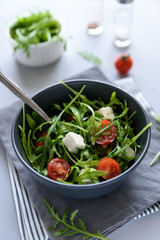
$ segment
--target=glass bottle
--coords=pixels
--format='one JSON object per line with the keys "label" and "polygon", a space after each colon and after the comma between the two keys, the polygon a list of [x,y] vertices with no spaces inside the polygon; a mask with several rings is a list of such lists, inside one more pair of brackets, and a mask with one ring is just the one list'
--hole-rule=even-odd
{"label": "glass bottle", "polygon": [[103,27],[102,20],[103,22],[103,3],[104,5],[103,0],[87,0],[87,22],[88,20],[87,27],[87,31],[89,35],[98,35],[102,33],[104,28]]}
{"label": "glass bottle", "polygon": [[126,47],[130,45],[131,43],[131,31],[132,25],[133,7],[133,0],[116,0],[115,4],[114,23],[114,42],[117,47]]}

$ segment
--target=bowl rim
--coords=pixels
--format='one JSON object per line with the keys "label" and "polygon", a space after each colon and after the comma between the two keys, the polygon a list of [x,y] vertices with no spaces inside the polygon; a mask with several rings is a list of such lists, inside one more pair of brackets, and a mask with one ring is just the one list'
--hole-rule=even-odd
{"label": "bowl rim", "polygon": [[[90,189],[100,186],[98,187],[105,185],[109,185],[120,180],[121,179],[126,175],[131,173],[132,169],[135,169],[141,162],[146,154],[150,144],[151,136],[151,128],[146,129],[147,133],[147,138],[146,143],[142,152],[139,158],[125,171],[119,175],[111,179],[97,183],[87,184],[71,184],[59,182],[46,177],[43,175],[37,172],[33,167],[28,165],[22,157],[17,149],[14,139],[14,131],[16,120],[22,110],[22,107],[21,107],[14,118],[14,119],[11,130],[11,138],[13,147],[18,158],[25,167],[34,174],[36,174],[37,177],[41,178],[45,181],[47,181],[52,184],[57,184],[66,188],[83,189]],[[113,83],[102,81],[104,80],[88,79],[84,79],[76,78],[74,79],[68,79],[64,81],[67,84],[73,82],[83,82],[83,81],[87,82],[91,82],[108,85],[115,88],[115,90],[117,89],[123,94],[127,95],[136,103],[143,113],[145,117],[146,121],[146,124],[149,123],[149,118],[146,112],[143,107],[134,97],[123,90],[119,87],[115,86]],[[51,88],[55,88],[59,85],[63,85],[60,83],[55,83],[40,90],[35,93],[31,98],[34,98],[39,94]]]}

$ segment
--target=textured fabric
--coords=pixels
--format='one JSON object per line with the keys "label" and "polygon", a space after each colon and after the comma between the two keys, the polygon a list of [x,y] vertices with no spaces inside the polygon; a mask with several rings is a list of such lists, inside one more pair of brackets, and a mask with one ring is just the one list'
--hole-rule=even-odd
{"label": "textured fabric", "polygon": [[[30,173],[21,163],[17,158],[12,147],[11,138],[11,126],[16,113],[22,104],[20,101],[4,109],[0,110],[0,138],[5,148],[10,156],[25,187],[43,223],[46,228],[50,227],[53,223],[41,199],[44,197],[54,206],[55,210],[61,214],[68,205],[72,213],[77,208],[79,211],[78,216],[85,222],[90,232],[95,232],[99,229],[102,233],[107,234],[136,216],[141,212],[147,208],[160,200],[160,183],[159,178],[160,168],[160,164],[155,164],[151,169],[150,163],[155,155],[159,150],[159,140],[160,134],[156,129],[156,123],[149,113],[150,120],[153,124],[152,129],[152,137],[150,147],[148,152],[144,159],[135,171],[123,185],[113,192],[103,197],[91,200],[74,200],[60,197],[52,194],[43,188],[31,177]],[[97,79],[105,81],[108,81],[100,70],[96,67],[73,77],[74,78]],[[72,239],[77,240],[82,239],[82,236],[76,235],[64,239]],[[62,237],[53,237],[53,232],[47,233],[54,239],[62,240]]]}

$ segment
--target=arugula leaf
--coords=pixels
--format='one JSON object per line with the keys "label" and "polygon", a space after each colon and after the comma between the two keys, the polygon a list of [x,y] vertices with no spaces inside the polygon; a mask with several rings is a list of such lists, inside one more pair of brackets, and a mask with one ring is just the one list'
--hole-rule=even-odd
{"label": "arugula leaf", "polygon": [[60,36],[61,28],[61,24],[55,19],[54,18],[49,11],[42,12],[40,11],[37,13],[31,13],[29,16],[25,17],[17,17],[17,21],[10,26],[9,32],[12,39],[14,39],[16,44],[14,50],[21,49],[27,54],[27,58],[30,55],[29,50],[29,46],[32,44],[38,44],[42,42],[51,41],[57,41],[57,40],[62,42],[64,46],[64,49],[66,49],[66,41]]}
{"label": "arugula leaf", "polygon": [[100,65],[102,62],[102,60],[93,54],[88,52],[83,51],[79,51],[78,54],[82,56],[85,60],[89,61],[97,65]]}
{"label": "arugula leaf", "polygon": [[[160,151],[158,151],[158,152],[155,156],[150,164],[151,168],[152,167],[160,156]],[[154,114],[154,118],[159,125],[160,123],[160,116],[158,114]],[[160,127],[156,127],[158,128],[156,129],[160,131]]]}
{"label": "arugula leaf", "polygon": [[60,120],[62,116],[69,107],[70,109],[70,107],[75,101],[79,96],[83,90],[84,90],[85,86],[83,86],[80,91],[70,103],[64,108],[55,120],[48,130],[48,132],[46,140],[44,145],[45,145],[46,148],[48,141],[49,137],[52,132],[56,127],[56,126]]}
{"label": "arugula leaf", "polygon": [[155,163],[156,161],[160,156],[160,150],[155,156],[151,163],[150,164],[151,168]]}
{"label": "arugula leaf", "polygon": [[[154,116],[153,116],[157,123],[160,124],[160,116],[159,115],[155,113]],[[160,127],[158,125],[157,130],[160,131]]]}
{"label": "arugula leaf", "polygon": [[95,234],[88,231],[86,226],[83,220],[79,218],[78,221],[79,221],[79,225],[78,227],[75,223],[75,218],[77,217],[78,211],[79,210],[75,210],[75,211],[71,213],[70,217],[68,216],[69,214],[69,208],[67,207],[62,217],[60,217],[58,213],[55,211],[54,207],[49,204],[46,199],[42,198],[42,200],[51,216],[51,218],[55,220],[56,221],[53,226],[47,229],[48,231],[55,230],[56,230],[57,226],[59,225],[64,226],[64,228],[57,230],[54,234],[54,236],[63,236],[63,237],[72,235],[79,234],[83,236],[83,239],[88,239],[86,238],[92,237],[96,239],[107,240],[111,240],[100,234],[99,229]]}
{"label": "arugula leaf", "polygon": [[118,148],[117,151],[114,151],[113,149],[112,153],[111,151],[108,156],[112,158],[113,158],[118,155],[120,154],[124,154],[123,153],[126,148],[134,143],[147,129],[151,127],[152,123],[147,124],[136,136],[134,136],[130,141],[130,142],[123,147],[122,148]]}
{"label": "arugula leaf", "polygon": [[36,129],[37,125],[34,119],[27,113],[26,116],[26,118],[28,122],[29,126],[32,130]]}
{"label": "arugula leaf", "polygon": [[114,110],[115,106],[115,105],[119,106],[123,109],[124,109],[124,105],[116,96],[116,92],[115,91],[111,94],[110,101],[107,105],[108,106],[112,107]]}
{"label": "arugula leaf", "polygon": [[[90,182],[90,183],[95,181],[92,179],[95,179],[98,177],[100,177],[107,174],[105,173],[107,172],[101,171],[99,171],[94,168],[89,168],[85,169],[81,169],[84,170],[83,172],[78,175],[78,176],[73,179],[73,183],[83,184],[86,183],[86,179],[88,183],[88,179]],[[98,183],[98,178],[97,181]]]}
{"label": "arugula leaf", "polygon": [[156,122],[160,124],[160,116],[158,114],[154,114],[154,119],[155,117]]}
{"label": "arugula leaf", "polygon": [[[85,95],[81,94],[79,95],[81,96],[79,96],[82,101],[83,102],[87,104],[91,107],[97,110],[101,107],[103,106],[101,105],[106,106],[103,101],[99,100],[92,100],[88,99]],[[64,82],[60,80],[58,81],[62,84],[68,89],[75,95],[79,94],[78,93],[77,91],[73,89],[68,85]]]}
{"label": "arugula leaf", "polygon": [[[35,160],[36,162],[38,158],[39,159],[40,156],[36,156],[33,150],[31,143],[31,136],[32,132],[31,128],[28,132],[28,135],[26,135],[25,130],[25,108],[23,103],[23,124],[22,128],[20,125],[19,127],[21,131],[21,139],[23,146],[24,149],[27,156],[27,157],[32,164],[32,165],[39,173],[39,168],[35,167],[34,166]],[[38,165],[39,166],[39,162]]]}

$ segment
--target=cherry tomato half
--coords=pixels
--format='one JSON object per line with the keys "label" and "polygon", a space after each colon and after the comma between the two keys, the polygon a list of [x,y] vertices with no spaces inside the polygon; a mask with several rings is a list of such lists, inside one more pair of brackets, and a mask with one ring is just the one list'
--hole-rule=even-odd
{"label": "cherry tomato half", "polygon": [[74,120],[74,118],[72,114],[68,114],[65,119],[67,122],[70,122]]}
{"label": "cherry tomato half", "polygon": [[114,159],[110,158],[102,158],[98,164],[97,166],[97,170],[104,171],[107,173],[106,175],[102,176],[103,178],[107,180],[115,177],[119,175],[120,175],[121,171],[120,166]]}
{"label": "cherry tomato half", "polygon": [[[116,130],[115,126],[111,126],[111,127],[103,132],[103,134],[99,134],[98,139],[96,141],[97,144],[100,145],[106,146],[112,142],[113,142],[116,137]],[[102,127],[102,129],[110,124],[111,122],[107,120],[102,120],[100,123]],[[99,126],[98,131],[100,131],[100,127]]]}
{"label": "cherry tomato half", "polygon": [[129,71],[133,64],[133,61],[131,57],[127,54],[123,54],[119,56],[118,56],[115,61],[115,63],[114,63],[116,68],[119,72],[121,74],[125,74]]}
{"label": "cherry tomato half", "polygon": [[[37,148],[43,145],[44,143],[44,141],[39,141],[41,142],[37,142],[35,145],[35,148]],[[40,135],[39,139],[41,137],[43,137],[47,135],[47,131],[45,131]]]}
{"label": "cherry tomato half", "polygon": [[52,159],[48,165],[47,169],[48,173],[48,177],[52,179],[57,181],[57,179],[66,180],[66,177],[67,175],[70,171],[70,167],[69,163],[65,160],[60,158],[55,158],[53,159]]}

